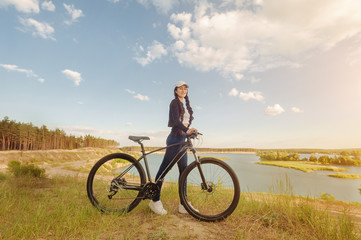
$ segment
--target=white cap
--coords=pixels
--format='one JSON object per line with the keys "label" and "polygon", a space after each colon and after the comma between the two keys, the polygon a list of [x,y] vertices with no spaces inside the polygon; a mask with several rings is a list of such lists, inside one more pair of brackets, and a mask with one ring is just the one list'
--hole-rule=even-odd
{"label": "white cap", "polygon": [[176,83],[175,86],[176,87],[180,87],[184,85],[188,88],[190,87],[183,81],[180,81]]}

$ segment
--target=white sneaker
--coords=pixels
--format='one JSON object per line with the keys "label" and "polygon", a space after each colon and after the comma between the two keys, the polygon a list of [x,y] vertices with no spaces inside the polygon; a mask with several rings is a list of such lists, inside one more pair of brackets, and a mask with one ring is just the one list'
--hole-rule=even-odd
{"label": "white sneaker", "polygon": [[184,214],[188,213],[182,204],[179,204],[179,210],[178,208],[179,213]]}
{"label": "white sneaker", "polygon": [[149,206],[152,211],[157,214],[162,215],[166,215],[167,213],[167,212],[163,207],[163,205],[161,201],[155,201],[151,200],[149,203]]}
{"label": "white sneaker", "polygon": [[[184,214],[188,213],[182,204],[179,204],[179,210],[178,208],[179,213]],[[197,212],[198,212],[200,211],[196,209],[190,204],[192,203],[188,202],[189,206],[195,210]]]}

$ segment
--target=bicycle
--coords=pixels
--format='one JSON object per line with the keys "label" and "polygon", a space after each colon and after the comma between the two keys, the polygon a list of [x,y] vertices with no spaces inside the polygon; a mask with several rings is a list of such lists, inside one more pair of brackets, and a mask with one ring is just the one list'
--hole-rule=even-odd
{"label": "bicycle", "polygon": [[[210,222],[223,220],[231,214],[236,208],[238,204],[240,196],[240,188],[237,176],[227,163],[211,157],[199,158],[191,140],[199,137],[200,133],[194,133],[187,136],[185,142],[174,144],[146,153],[142,141],[151,139],[146,136],[129,136],[129,139],[140,144],[142,156],[137,159],[128,154],[122,153],[116,153],[110,154],[102,158],[94,165],[89,174],[87,181],[87,194],[92,204],[99,210],[104,213],[126,213],[131,211],[139,204],[141,200],[151,199],[158,194],[159,190],[157,185],[158,181],[162,181],[173,166],[189,151],[192,153],[195,159],[182,173],[178,185],[179,195],[184,207],[189,214],[197,219]],[[152,181],[146,156],[164,149],[174,147],[182,144],[182,148],[155,182]],[[146,174],[140,162],[143,158],[146,170]]]}

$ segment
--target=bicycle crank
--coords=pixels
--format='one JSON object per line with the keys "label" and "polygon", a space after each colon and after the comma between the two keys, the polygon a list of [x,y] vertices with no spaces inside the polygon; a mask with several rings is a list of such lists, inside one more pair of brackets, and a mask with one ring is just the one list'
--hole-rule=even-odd
{"label": "bicycle crank", "polygon": [[148,182],[143,188],[142,192],[143,196],[143,199],[151,199],[158,195],[159,193],[159,188],[157,184]]}

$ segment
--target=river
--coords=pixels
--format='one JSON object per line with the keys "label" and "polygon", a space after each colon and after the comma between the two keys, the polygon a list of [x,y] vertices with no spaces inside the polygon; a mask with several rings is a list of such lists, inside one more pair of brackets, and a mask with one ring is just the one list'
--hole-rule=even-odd
{"label": "river", "polygon": [[[307,173],[297,170],[278,167],[255,164],[255,162],[259,161],[259,157],[254,154],[200,154],[200,156],[209,156],[227,158],[226,163],[230,165],[237,175],[243,192],[256,192],[279,193],[291,193],[295,195],[307,196],[317,198],[323,193],[331,194],[337,200],[341,200],[351,202],[361,202],[361,195],[359,189],[361,186],[361,179],[343,179],[330,177],[326,175],[336,172],[324,171],[315,171],[311,173]],[[161,154],[147,155],[151,175],[154,179],[164,155]],[[165,181],[177,181],[179,176],[178,167],[175,165],[166,177]],[[342,166],[342,168],[348,168],[350,174],[361,174],[361,167],[346,167]],[[193,161],[193,156],[188,155],[189,162]],[[311,156],[306,154],[301,154],[301,158]],[[144,160],[142,164],[144,168]]]}

